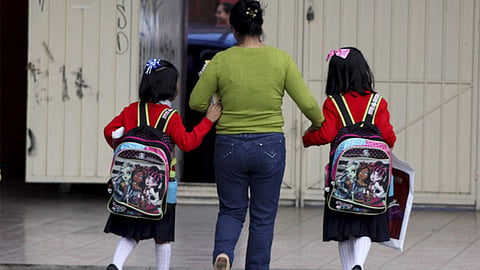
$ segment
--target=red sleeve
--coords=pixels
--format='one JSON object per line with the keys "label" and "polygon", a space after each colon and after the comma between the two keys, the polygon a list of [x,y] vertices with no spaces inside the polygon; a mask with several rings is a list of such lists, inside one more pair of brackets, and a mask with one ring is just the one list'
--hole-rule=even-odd
{"label": "red sleeve", "polygon": [[375,116],[375,120],[374,122],[375,126],[379,129],[385,142],[389,145],[390,148],[393,148],[396,140],[396,136],[393,130],[393,127],[390,122],[390,115],[388,109],[388,104],[386,100],[382,98],[381,103],[380,101],[379,107]]}
{"label": "red sleeve", "polygon": [[114,149],[112,137],[112,132],[123,126],[123,127],[127,128],[125,126],[125,119],[129,114],[128,112],[130,107],[131,106],[124,108],[121,113],[117,116],[109,123],[105,126],[104,131],[104,136],[108,144]]}
{"label": "red sleeve", "polygon": [[323,108],[323,112],[325,119],[320,129],[313,131],[309,132],[303,136],[303,143],[305,147],[316,145],[321,145],[331,143],[334,139],[338,132],[342,126],[341,120],[339,116],[338,112],[334,104],[329,97],[324,101]]}
{"label": "red sleeve", "polygon": [[[205,135],[209,132],[213,125],[213,123],[205,117],[202,120],[191,132],[187,132],[180,116],[176,111],[172,116],[166,128],[166,132],[171,138],[173,142],[179,146],[181,150],[188,152],[198,147],[201,143]],[[138,106],[138,101],[129,105],[104,128],[104,136],[108,144],[113,148],[112,132],[123,126],[125,129],[125,134],[131,129],[137,126]],[[155,123],[162,111],[169,106],[157,104],[149,104],[149,114],[150,124]]]}
{"label": "red sleeve", "polygon": [[166,133],[172,138],[173,142],[179,146],[179,148],[185,152],[189,152],[198,147],[201,143],[204,137],[209,131],[213,125],[213,124],[208,118],[204,117],[200,123],[196,126],[195,126],[191,132],[187,132],[180,116],[178,113],[174,113],[167,126]]}

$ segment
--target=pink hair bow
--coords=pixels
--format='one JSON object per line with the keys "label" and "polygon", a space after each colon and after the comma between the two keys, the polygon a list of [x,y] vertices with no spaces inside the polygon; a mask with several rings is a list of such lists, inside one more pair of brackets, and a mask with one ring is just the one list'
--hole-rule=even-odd
{"label": "pink hair bow", "polygon": [[338,50],[333,50],[329,51],[329,52],[327,56],[326,61],[328,62],[333,55],[335,55],[341,58],[346,59],[350,51],[350,49],[340,49]]}

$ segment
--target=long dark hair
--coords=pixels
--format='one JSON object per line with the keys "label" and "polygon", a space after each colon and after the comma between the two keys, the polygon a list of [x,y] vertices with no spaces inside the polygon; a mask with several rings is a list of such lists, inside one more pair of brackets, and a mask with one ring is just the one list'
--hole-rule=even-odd
{"label": "long dark hair", "polygon": [[230,24],[235,30],[240,38],[241,38],[247,35],[257,36],[261,36],[263,33],[262,25],[263,23],[263,11],[259,2],[254,0],[240,0],[234,4],[230,12]]}
{"label": "long dark hair", "polygon": [[345,59],[334,54],[330,59],[326,87],[325,91],[326,95],[343,94],[350,92],[355,92],[361,95],[366,95],[369,93],[375,93],[374,88],[374,76],[366,60],[362,54],[361,51],[353,47],[344,47],[341,49],[349,49],[350,51]]}
{"label": "long dark hair", "polygon": [[177,83],[179,72],[175,66],[171,63],[165,60],[159,60],[158,64],[154,66],[149,68],[148,63],[144,70],[139,89],[139,98],[141,102],[145,102],[158,103],[159,101],[171,99],[175,98],[177,91]]}

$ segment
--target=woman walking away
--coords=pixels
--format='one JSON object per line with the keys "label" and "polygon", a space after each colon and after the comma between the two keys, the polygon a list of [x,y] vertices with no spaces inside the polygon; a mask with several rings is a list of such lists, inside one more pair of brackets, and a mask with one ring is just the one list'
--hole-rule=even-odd
{"label": "woman walking away", "polygon": [[284,122],[282,111],[283,97],[286,91],[315,128],[319,128],[324,120],[320,107],[305,84],[297,66],[288,54],[276,48],[261,43],[263,16],[263,11],[258,1],[250,0],[240,0],[231,8],[230,21],[238,45],[216,54],[206,67],[190,96],[190,108],[200,111],[207,111],[212,95],[218,96],[223,106],[222,115],[217,123],[214,161],[219,207],[214,239],[213,262],[215,269],[229,269],[234,261],[234,250],[245,220],[248,208],[250,217],[248,240],[245,262],[245,270],[269,269],[274,228],[285,165],[285,138],[282,130]]}

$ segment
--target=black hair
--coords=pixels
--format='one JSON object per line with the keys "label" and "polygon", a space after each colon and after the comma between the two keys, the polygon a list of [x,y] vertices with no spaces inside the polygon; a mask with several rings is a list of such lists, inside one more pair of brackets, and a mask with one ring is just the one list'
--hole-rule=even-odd
{"label": "black hair", "polygon": [[165,60],[160,60],[160,65],[152,69],[148,73],[148,66],[145,67],[141,81],[139,89],[139,97],[141,102],[145,102],[158,103],[159,101],[171,99],[175,98],[177,93],[177,83],[179,72],[175,66],[171,63]]}
{"label": "black hair", "polygon": [[375,93],[374,88],[374,79],[373,74],[366,60],[362,54],[361,51],[353,47],[342,47],[342,49],[349,49],[350,51],[348,55],[345,59],[334,54],[329,61],[328,73],[325,92],[328,95],[351,93],[355,92],[361,95],[366,95],[370,92]]}
{"label": "black hair", "polygon": [[238,34],[239,37],[242,37],[246,35],[259,36],[263,35],[262,23],[263,25],[263,11],[259,2],[255,0],[240,0],[234,4],[230,12],[230,24]]}
{"label": "black hair", "polygon": [[223,6],[223,9],[225,13],[229,14],[232,8],[233,4],[232,4],[228,2],[222,2],[224,3],[219,4]]}

